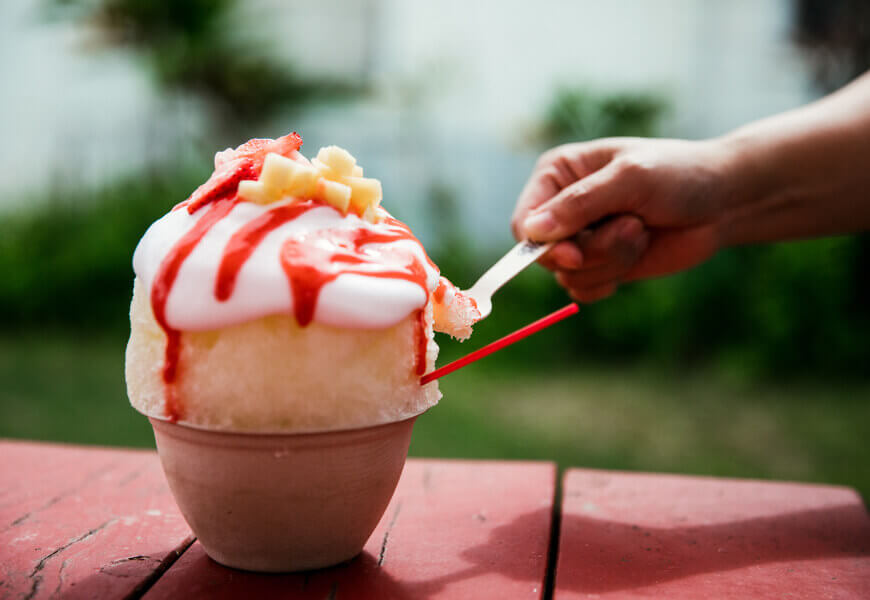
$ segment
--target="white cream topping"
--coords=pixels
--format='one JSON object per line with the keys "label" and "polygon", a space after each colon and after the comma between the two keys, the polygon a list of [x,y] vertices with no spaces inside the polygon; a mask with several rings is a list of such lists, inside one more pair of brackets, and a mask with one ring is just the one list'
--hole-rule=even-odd
{"label": "white cream topping", "polygon": [[[351,214],[344,216],[330,206],[317,206],[268,233],[240,269],[232,295],[223,302],[215,297],[215,285],[224,249],[232,235],[248,223],[267,212],[289,203],[283,201],[267,205],[240,202],[208,231],[182,264],[168,297],[166,308],[166,320],[170,327],[184,331],[217,329],[274,314],[293,314],[294,299],[279,256],[282,245],[289,239],[320,230],[350,230],[363,228],[389,234],[395,230],[385,223],[371,223]],[[406,257],[409,263],[413,255],[425,269],[427,292],[413,282],[404,279],[345,273],[324,285],[318,298],[314,320],[331,326],[354,328],[385,328],[396,324],[424,306],[439,282],[439,273],[428,261],[421,245],[413,240],[400,240],[395,242],[365,245],[368,256],[382,249],[385,255]],[[137,246],[133,260],[133,269],[149,293],[162,263],[173,247],[209,209],[208,205],[191,214],[184,208],[173,210],[151,225]],[[392,264],[354,265],[354,268],[380,272],[396,270],[394,258]]]}

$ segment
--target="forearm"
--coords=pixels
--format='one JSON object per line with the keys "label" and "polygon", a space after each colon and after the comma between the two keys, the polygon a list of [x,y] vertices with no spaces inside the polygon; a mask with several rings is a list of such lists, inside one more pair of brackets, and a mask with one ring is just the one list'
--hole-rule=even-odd
{"label": "forearm", "polygon": [[721,243],[725,246],[853,232],[870,228],[870,73],[839,91],[811,105],[745,126],[718,140],[732,158],[729,162],[728,185],[722,200]]}

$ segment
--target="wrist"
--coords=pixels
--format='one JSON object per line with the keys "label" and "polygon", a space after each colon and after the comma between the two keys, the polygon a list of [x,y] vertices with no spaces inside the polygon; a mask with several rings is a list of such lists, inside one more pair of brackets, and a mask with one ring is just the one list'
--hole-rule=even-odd
{"label": "wrist", "polygon": [[775,187],[771,180],[770,161],[766,159],[764,147],[751,132],[741,128],[731,133],[711,141],[715,148],[718,157],[719,189],[717,194],[718,204],[718,212],[715,224],[720,249],[746,243],[743,226],[753,213],[759,210]]}

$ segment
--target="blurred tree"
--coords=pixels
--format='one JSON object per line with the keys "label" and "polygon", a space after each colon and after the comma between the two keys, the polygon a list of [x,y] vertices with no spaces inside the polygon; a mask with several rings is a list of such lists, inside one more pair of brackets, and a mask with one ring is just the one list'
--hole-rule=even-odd
{"label": "blurred tree", "polygon": [[595,92],[585,88],[558,88],[554,94],[534,135],[535,141],[547,147],[572,141],[579,141],[611,136],[653,136],[657,131],[658,125],[668,106],[664,98],[652,93],[632,92],[623,92],[608,94]]}
{"label": "blurred tree", "polygon": [[870,68],[870,3],[865,0],[796,0],[793,38],[805,50],[812,65],[816,84],[823,93],[833,91]]}
{"label": "blurred tree", "polygon": [[240,26],[239,10],[241,3],[236,0],[49,0],[62,16],[75,19],[91,28],[99,42],[107,47],[130,50],[143,59],[157,84],[166,90],[196,97],[209,109],[211,131],[221,138],[218,142],[236,144],[250,136],[249,132],[282,110],[292,109],[314,99],[345,97],[361,91],[362,83],[319,77],[305,76],[298,74],[289,60],[281,59],[270,43],[261,36],[247,34],[253,29]]}
{"label": "blurred tree", "polygon": [[[428,220],[432,229],[432,238],[435,244],[427,245],[427,249],[445,263],[460,262],[462,271],[472,269],[477,265],[468,265],[469,259],[473,256],[469,243],[470,237],[464,226],[459,195],[456,189],[442,182],[431,183],[428,191],[427,214]],[[452,273],[449,265],[438,262],[443,272]]]}
{"label": "blurred tree", "polygon": [[46,202],[22,203],[27,209],[3,214],[0,224],[0,330],[35,329],[60,326],[90,334],[108,332],[122,338],[129,328],[127,317],[132,286],[131,255],[137,241],[150,224],[202,182],[201,167],[176,164],[174,168],[145,176],[137,173],[95,189],[70,189]]}

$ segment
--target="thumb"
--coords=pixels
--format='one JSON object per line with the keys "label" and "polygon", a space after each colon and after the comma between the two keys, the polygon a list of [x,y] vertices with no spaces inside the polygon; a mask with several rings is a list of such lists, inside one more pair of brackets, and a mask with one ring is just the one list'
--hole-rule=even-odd
{"label": "thumb", "polygon": [[563,239],[574,235],[596,221],[608,215],[632,212],[628,199],[634,195],[625,175],[625,171],[612,162],[603,168],[566,187],[549,200],[532,211],[523,223],[522,228],[527,238],[538,241],[550,241]]}

